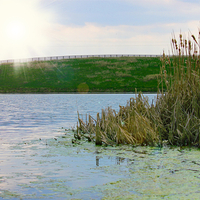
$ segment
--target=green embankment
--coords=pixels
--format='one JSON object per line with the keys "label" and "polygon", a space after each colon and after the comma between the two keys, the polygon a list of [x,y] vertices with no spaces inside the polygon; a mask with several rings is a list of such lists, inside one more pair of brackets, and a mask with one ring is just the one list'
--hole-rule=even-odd
{"label": "green embankment", "polygon": [[117,58],[88,58],[72,59],[49,61],[44,61],[27,63],[3,64],[0,65],[0,93],[39,93],[62,92],[135,92],[136,87],[138,91],[147,92],[157,92],[157,77],[160,72],[161,61],[159,57],[121,57]]}

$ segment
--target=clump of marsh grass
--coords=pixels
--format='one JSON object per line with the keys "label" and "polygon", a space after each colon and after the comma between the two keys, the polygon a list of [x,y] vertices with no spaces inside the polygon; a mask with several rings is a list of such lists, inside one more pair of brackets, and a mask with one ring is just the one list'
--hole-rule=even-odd
{"label": "clump of marsh grass", "polygon": [[184,146],[187,145],[199,146],[200,142],[199,131],[200,133],[200,76],[199,72],[200,62],[199,64],[200,55],[199,44],[193,34],[190,39],[186,40],[180,33],[178,42],[174,35],[171,42],[173,56],[167,56],[163,53],[161,60],[162,64],[158,78],[158,91],[156,104],[149,105],[148,99],[143,96],[142,93],[136,94],[136,97],[129,100],[126,106],[120,106],[119,113],[109,107],[101,112],[101,114],[98,113],[96,120],[89,116],[85,123],[78,115],[77,131],[75,135],[76,139],[86,138],[90,141],[94,141],[97,145],[108,144],[106,145],[123,144],[158,145],[162,145],[164,141],[172,145]]}
{"label": "clump of marsh grass", "polygon": [[[162,77],[160,83],[161,87],[160,96],[156,104],[156,111],[159,115],[163,126],[165,128],[160,130],[160,135],[162,140],[164,139],[168,140],[170,144],[183,146],[188,145],[199,145],[200,139],[199,134],[200,128],[200,77],[199,68],[200,66],[199,61],[200,57],[199,53],[199,44],[193,34],[189,40],[183,39],[182,33],[179,36],[179,40],[178,42],[174,36],[172,42],[172,49],[173,55],[171,59],[163,54],[161,71]],[[166,85],[166,92],[163,91],[163,85]],[[200,38],[200,32],[199,35]]]}
{"label": "clump of marsh grass", "polygon": [[80,139],[85,136],[89,141],[95,141],[96,145],[102,145],[103,143],[108,145],[121,144],[132,144],[151,145],[155,145],[159,141],[158,132],[158,126],[154,123],[155,119],[155,107],[148,104],[148,99],[144,97],[140,92],[136,97],[137,98],[132,98],[128,101],[126,106],[120,106],[119,112],[117,112],[111,108],[102,109],[101,114],[97,112],[97,118],[95,119],[89,115],[89,120],[87,119],[85,123],[78,114],[77,132],[75,134],[75,138]]}

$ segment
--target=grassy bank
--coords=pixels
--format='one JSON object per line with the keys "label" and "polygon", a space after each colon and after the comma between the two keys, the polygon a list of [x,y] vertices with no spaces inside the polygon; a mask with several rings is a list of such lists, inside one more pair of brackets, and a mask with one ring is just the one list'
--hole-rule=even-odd
{"label": "grassy bank", "polygon": [[33,62],[28,63],[2,64],[0,66],[0,93],[39,93],[62,92],[134,92],[136,87],[138,91],[147,92],[157,92],[157,77],[160,71],[161,62],[159,57],[120,57],[118,58],[82,58],[62,60]]}

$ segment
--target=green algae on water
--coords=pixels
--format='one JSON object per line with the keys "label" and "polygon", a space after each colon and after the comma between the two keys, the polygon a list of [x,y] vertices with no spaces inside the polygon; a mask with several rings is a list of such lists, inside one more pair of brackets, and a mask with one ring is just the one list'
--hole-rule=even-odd
{"label": "green algae on water", "polygon": [[[29,141],[29,144],[20,143],[10,147],[16,156],[24,153],[24,147],[28,153],[21,157],[17,157],[17,161],[21,163],[21,168],[16,167],[11,176],[1,176],[0,186],[3,183],[16,183],[12,190],[4,187],[0,191],[0,197],[10,199],[25,199],[29,198],[38,199],[85,199],[103,199],[107,200],[112,199],[176,199],[180,197],[184,199],[190,198],[199,199],[200,172],[199,151],[197,148],[164,147],[165,148],[151,147],[147,147],[127,145],[109,146],[96,146],[94,143],[82,141],[80,145],[75,145],[69,142],[73,138],[73,134],[67,133],[64,138],[62,136],[43,141]],[[33,143],[37,148],[32,148]]]}

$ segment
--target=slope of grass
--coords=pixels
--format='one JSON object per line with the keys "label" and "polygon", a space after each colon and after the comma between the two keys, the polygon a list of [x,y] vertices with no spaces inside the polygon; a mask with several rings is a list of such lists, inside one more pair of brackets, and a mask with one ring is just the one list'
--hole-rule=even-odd
{"label": "slope of grass", "polygon": [[159,74],[161,62],[159,57],[121,57],[119,58],[82,58],[61,60],[49,61],[45,61],[26,63],[4,64],[0,65],[0,92],[18,92],[23,93],[36,92],[40,93],[45,92],[119,92],[134,92],[136,87],[138,91],[149,92],[157,92],[157,74]]}

